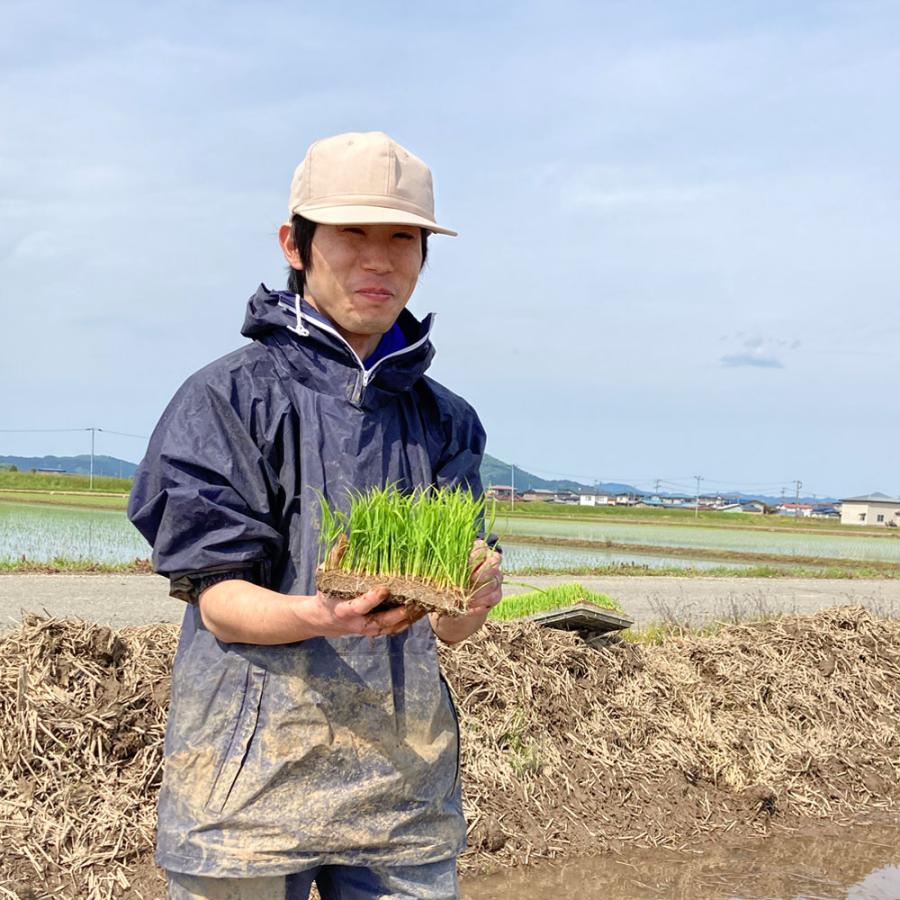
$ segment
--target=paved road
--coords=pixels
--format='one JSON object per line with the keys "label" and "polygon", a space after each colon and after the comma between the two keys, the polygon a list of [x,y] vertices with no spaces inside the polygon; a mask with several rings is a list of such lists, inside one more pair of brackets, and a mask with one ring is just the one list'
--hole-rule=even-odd
{"label": "paved road", "polygon": [[[619,600],[627,613],[639,625],[668,620],[696,624],[712,620],[755,616],[785,611],[806,613],[830,606],[861,604],[885,616],[900,617],[900,580],[848,580],[656,577],[631,576],[604,578],[578,577],[580,582],[591,589],[603,591]],[[151,575],[0,575],[0,628],[13,626],[20,618],[22,609],[62,617],[76,617],[113,626],[159,622],[180,622],[184,604],[167,596],[167,580]],[[572,576],[541,576],[516,579],[540,587],[573,580]],[[507,584],[505,591],[510,594],[521,592],[524,588]]]}

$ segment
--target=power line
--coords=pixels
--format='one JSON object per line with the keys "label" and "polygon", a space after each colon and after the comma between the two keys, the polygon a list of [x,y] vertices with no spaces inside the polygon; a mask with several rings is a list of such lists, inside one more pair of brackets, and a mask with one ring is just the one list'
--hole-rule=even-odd
{"label": "power line", "polygon": [[[82,427],[78,428],[48,429],[0,429],[0,433],[68,433],[81,432],[93,430],[92,427]],[[98,427],[95,429],[104,433],[144,440],[149,440],[149,436],[121,432]]]}
{"label": "power line", "polygon": [[52,433],[75,432],[80,432],[87,429],[82,428],[66,428],[62,429],[0,429],[0,433]]}
{"label": "power line", "polygon": [[[794,479],[775,480],[764,482],[752,482],[734,479],[714,479],[703,476],[702,481],[711,487],[718,486],[718,493],[727,494],[753,493],[764,494],[778,493],[786,482],[794,483]],[[661,486],[686,493],[690,492],[696,495],[696,475],[676,476],[668,479],[660,478],[617,476],[608,475],[602,482],[628,483],[637,487],[646,486],[658,492]],[[560,472],[526,464],[515,464],[519,471],[527,471],[540,477],[547,476],[559,476],[582,481],[583,483],[596,484],[601,481],[596,476],[583,473]]]}
{"label": "power line", "polygon": [[133,438],[145,440],[149,440],[149,436],[120,432],[107,429],[97,429],[103,431],[104,433]]}
{"label": "power line", "polygon": [[89,490],[93,490],[94,482],[95,456],[96,458],[95,445],[96,436],[97,432],[143,440],[148,440],[146,436],[109,430],[96,426],[89,426],[81,428],[55,429],[0,429],[0,433],[32,433],[61,433],[90,432],[91,436],[90,453],[90,473]]}
{"label": "power line", "polygon": [[[620,482],[653,486],[658,490],[658,484],[689,491],[695,487],[696,475],[682,475],[669,478],[653,478],[641,476],[608,476],[601,480],[605,482]],[[755,488],[757,492],[776,491],[785,483],[794,479],[771,480],[766,482],[751,482],[738,479],[715,479],[704,476],[702,480],[708,485],[731,486],[731,492],[740,492],[747,488]],[[562,472],[524,463],[516,466],[521,471],[526,471],[541,476],[554,476],[580,480],[587,483],[594,483],[598,481],[596,474],[590,475],[583,473]],[[722,492],[729,493],[728,489]]]}

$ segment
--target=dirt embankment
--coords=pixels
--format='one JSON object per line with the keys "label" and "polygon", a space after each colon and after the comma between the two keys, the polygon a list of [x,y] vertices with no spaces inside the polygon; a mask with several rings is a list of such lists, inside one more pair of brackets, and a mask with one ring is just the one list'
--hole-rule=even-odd
{"label": "dirt embankment", "polygon": [[[461,714],[465,802],[470,828],[470,850],[462,861],[463,872],[635,845],[678,845],[697,836],[766,832],[800,820],[850,821],[864,812],[893,810],[900,796],[900,622],[878,618],[860,608],[843,608],[765,623],[730,626],[712,636],[675,638],[655,647],[614,642],[593,650],[576,636],[525,625],[494,625],[458,648],[443,648],[440,654]],[[162,883],[150,864],[155,797],[161,773],[161,746],[176,628],[169,626],[129,627],[116,632],[101,626],[28,617],[20,627],[0,637],[0,883],[9,896],[35,899],[56,888],[60,897],[162,897]]]}

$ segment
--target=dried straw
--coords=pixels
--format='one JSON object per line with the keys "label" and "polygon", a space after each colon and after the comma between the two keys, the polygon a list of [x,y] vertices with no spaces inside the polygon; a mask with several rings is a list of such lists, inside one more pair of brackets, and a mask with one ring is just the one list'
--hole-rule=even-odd
{"label": "dried straw", "polygon": [[0,635],[0,847],[0,884],[22,897],[62,896],[93,897],[119,896],[128,883],[125,867],[152,846],[155,823],[154,801],[161,778],[161,752],[175,634],[173,627],[164,625],[126,628],[118,632],[102,626],[26,615],[18,629]]}
{"label": "dried straw", "polygon": [[473,861],[477,867],[621,848],[625,842],[671,847],[718,831],[764,833],[774,824],[787,825],[799,818],[849,822],[862,811],[892,809],[900,793],[900,621],[878,619],[862,608],[843,608],[767,622],[727,626],[713,635],[672,637],[657,647],[612,640],[598,649],[588,648],[574,635],[519,624],[493,630],[441,655],[461,711],[467,810]]}
{"label": "dried straw", "polygon": [[[727,626],[714,635],[674,637],[655,647],[612,640],[595,650],[575,636],[526,624],[493,623],[462,646],[441,649],[441,659],[457,700],[462,726],[464,795],[472,847],[462,862],[463,872],[637,844],[677,846],[694,837],[719,833],[763,832],[809,818],[848,822],[864,811],[893,809],[900,791],[900,622],[877,618],[857,607],[770,622]],[[169,625],[112,630],[84,623],[26,616],[19,628],[0,637],[0,897],[162,897],[162,883],[149,867],[170,667],[177,631]]]}

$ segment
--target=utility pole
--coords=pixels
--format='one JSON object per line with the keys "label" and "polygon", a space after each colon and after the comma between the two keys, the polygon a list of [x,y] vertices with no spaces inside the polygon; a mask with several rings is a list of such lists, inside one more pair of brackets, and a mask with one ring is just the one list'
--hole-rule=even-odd
{"label": "utility pole", "polygon": [[661,481],[660,479],[656,479],[655,484],[655,494],[658,498],[660,489]]}
{"label": "utility pole", "polygon": [[89,490],[93,491],[94,479],[94,467],[95,445],[95,432],[103,429],[93,427],[89,427],[84,429],[91,432],[90,470]]}
{"label": "utility pole", "polygon": [[795,498],[795,518],[800,516],[800,512],[799,508],[800,490],[803,482],[799,480],[795,480],[796,491]]}
{"label": "utility pole", "polygon": [[515,467],[514,462],[511,467],[511,512],[514,512],[515,494]]}
{"label": "utility pole", "polygon": [[89,490],[93,490],[94,484],[94,471],[95,449],[95,436],[96,432],[102,432],[104,429],[97,427],[89,427],[84,429],[91,432],[90,473]]}
{"label": "utility pole", "polygon": [[699,518],[700,498],[700,483],[704,477],[700,475],[696,475],[695,478],[697,483],[696,492],[696,500],[695,515],[695,519]]}

